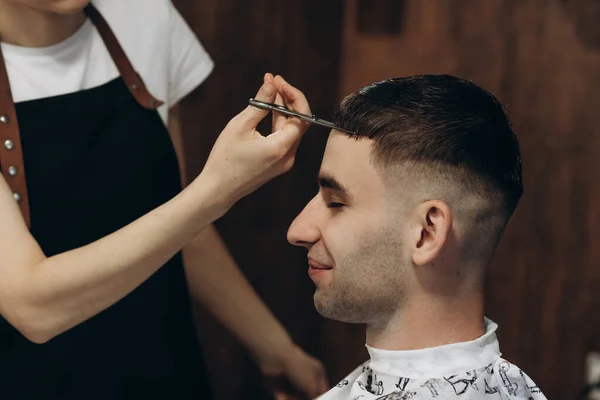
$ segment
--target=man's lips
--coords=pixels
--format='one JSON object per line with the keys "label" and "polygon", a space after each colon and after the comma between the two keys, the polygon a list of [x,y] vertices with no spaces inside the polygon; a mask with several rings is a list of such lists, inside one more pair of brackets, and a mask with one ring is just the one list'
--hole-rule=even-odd
{"label": "man's lips", "polygon": [[313,259],[310,258],[308,259],[309,269],[318,270],[329,270],[333,269],[333,267],[318,262]]}

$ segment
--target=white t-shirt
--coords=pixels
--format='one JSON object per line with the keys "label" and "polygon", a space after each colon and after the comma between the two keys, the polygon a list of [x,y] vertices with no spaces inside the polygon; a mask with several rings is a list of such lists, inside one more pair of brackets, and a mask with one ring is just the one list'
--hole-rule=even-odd
{"label": "white t-shirt", "polygon": [[496,334],[497,325],[486,318],[486,333],[476,340],[419,350],[405,351],[391,351],[367,347],[371,359],[356,369],[336,386],[319,398],[319,400],[405,400],[438,399],[473,400],[477,399],[486,400],[547,400],[536,384],[520,368],[502,359]]}
{"label": "white t-shirt", "polygon": [[[92,2],[109,24],[129,59],[153,96],[165,102],[158,110],[163,122],[167,123],[168,109],[203,82],[213,69],[213,62],[199,41],[169,0],[96,0]],[[6,63],[14,103],[70,93],[102,85],[118,77],[119,73],[92,21],[87,20],[76,33],[60,43],[45,48],[28,48],[2,43],[2,50]]]}

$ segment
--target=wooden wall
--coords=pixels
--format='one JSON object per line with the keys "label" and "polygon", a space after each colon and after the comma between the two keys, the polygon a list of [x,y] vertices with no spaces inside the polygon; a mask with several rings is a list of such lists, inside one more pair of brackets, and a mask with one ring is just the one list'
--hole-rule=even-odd
{"label": "wooden wall", "polygon": [[[487,314],[500,325],[499,333],[503,355],[523,368],[536,381],[550,399],[573,399],[583,384],[585,352],[600,348],[600,246],[596,246],[600,231],[600,115],[600,3],[594,0],[465,0],[461,1],[377,0],[280,1],[178,0],[174,1],[217,62],[216,71],[204,87],[185,102],[183,116],[190,172],[198,173],[218,132],[255,91],[265,70],[283,74],[306,93],[314,112],[326,118],[340,97],[368,83],[387,77],[427,73],[448,73],[471,79],[495,93],[508,108],[523,149],[525,194],[496,255],[488,283]],[[365,358],[363,327],[325,321],[312,310],[313,287],[306,275],[303,253],[285,243],[285,232],[290,222],[315,191],[314,183],[327,131],[312,129],[302,144],[295,169],[244,200],[217,224],[244,272],[301,345],[324,361],[333,383]],[[257,373],[244,351],[207,316],[199,313],[202,330],[219,398],[268,398],[255,379]]]}

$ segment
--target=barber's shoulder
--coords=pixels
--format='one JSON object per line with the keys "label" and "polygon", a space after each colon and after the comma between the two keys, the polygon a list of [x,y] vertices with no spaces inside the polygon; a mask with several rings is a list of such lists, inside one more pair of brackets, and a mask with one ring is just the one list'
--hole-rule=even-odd
{"label": "barber's shoulder", "polygon": [[[93,0],[94,4],[107,21],[133,65],[144,81],[151,93],[156,97],[167,103],[167,108],[176,103],[203,80],[212,69],[212,61],[171,0]],[[159,110],[165,122],[167,118],[165,109]]]}
{"label": "barber's shoulder", "polygon": [[164,30],[168,29],[168,23],[171,9],[174,7],[171,0],[94,0],[92,3],[106,19],[116,35],[121,34],[131,35],[137,33],[147,36],[149,30],[161,34],[165,34]]}
{"label": "barber's shoulder", "polygon": [[[164,76],[168,66],[169,58],[169,38],[170,32],[169,21],[173,6],[170,0],[94,0],[92,3],[104,17],[132,63],[151,89],[158,90],[154,81],[161,82],[166,79]],[[155,95],[164,96],[161,92]]]}

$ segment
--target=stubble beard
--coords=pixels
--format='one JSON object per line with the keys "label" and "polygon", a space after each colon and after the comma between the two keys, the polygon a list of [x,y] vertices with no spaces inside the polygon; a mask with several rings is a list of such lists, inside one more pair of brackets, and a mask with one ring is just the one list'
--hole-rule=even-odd
{"label": "stubble beard", "polygon": [[405,287],[404,271],[401,264],[402,260],[398,231],[385,230],[369,240],[370,244],[366,244],[359,251],[347,256],[340,262],[336,263],[333,280],[330,284],[322,287],[317,287],[314,297],[315,308],[324,317],[347,323],[375,323],[392,316],[396,313],[403,302]]}

